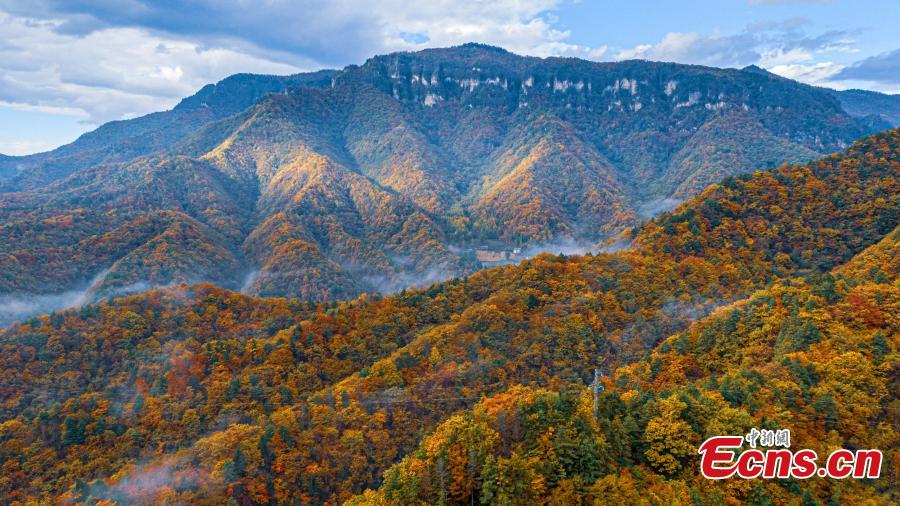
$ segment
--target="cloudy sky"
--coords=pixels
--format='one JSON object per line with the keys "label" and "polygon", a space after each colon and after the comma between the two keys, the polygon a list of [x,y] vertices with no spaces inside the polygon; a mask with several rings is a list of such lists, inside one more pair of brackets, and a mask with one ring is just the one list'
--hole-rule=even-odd
{"label": "cloudy sky", "polygon": [[238,72],[287,73],[360,63],[373,54],[459,44],[474,41],[498,45],[518,53],[541,56],[562,55],[605,61],[637,58],[730,67],[754,64],[799,81],[842,89],[855,87],[900,94],[900,40],[896,31],[900,13],[900,0],[618,0],[477,0],[462,2],[455,0],[29,0],[0,0],[0,154],[15,155],[42,151],[64,144],[101,123],[167,109],[205,84]]}

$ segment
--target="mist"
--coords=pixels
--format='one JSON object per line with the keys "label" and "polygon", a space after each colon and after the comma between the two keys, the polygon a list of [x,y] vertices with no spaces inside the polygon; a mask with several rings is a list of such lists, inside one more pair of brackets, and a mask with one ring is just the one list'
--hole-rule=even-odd
{"label": "mist", "polygon": [[674,210],[684,199],[666,198],[659,198],[645,202],[638,207],[637,211],[639,216],[644,219],[650,219],[664,212]]}
{"label": "mist", "polygon": [[40,295],[0,296],[0,324],[4,325],[9,323],[36,315],[72,308],[80,307],[87,303],[89,292],[85,290],[74,290],[56,294]]}
{"label": "mist", "polygon": [[16,294],[0,295],[0,326],[5,326],[15,321],[19,321],[39,315],[71,309],[76,309],[95,302],[102,298],[111,298],[124,296],[148,290],[155,287],[146,281],[139,281],[125,286],[107,288],[103,290],[102,297],[98,296],[98,290],[108,275],[109,270],[103,270],[92,278],[84,288],[69,290],[53,294]]}
{"label": "mist", "polygon": [[[165,288],[176,284],[158,285],[143,280],[124,286],[103,287],[110,270],[103,270],[81,288],[50,294],[14,294],[0,295],[0,327],[38,315],[71,309],[76,309],[103,299],[111,299],[158,288]],[[422,288],[456,277],[466,276],[480,269],[480,265],[453,265],[445,263],[418,270],[405,257],[393,257],[393,261],[399,270],[389,273],[373,273],[357,266],[347,265],[342,266],[355,273],[363,283],[379,293],[390,294],[409,288]],[[612,252],[627,248],[629,244],[619,241],[606,244],[569,237],[561,237],[556,240],[525,245],[517,257],[505,263],[518,263],[544,253],[559,255],[582,255],[593,252]],[[251,294],[255,285],[265,277],[296,274],[298,272],[266,272],[255,269],[247,272],[235,285],[240,293]],[[471,247],[448,244],[446,248],[457,255],[464,255]],[[187,284],[203,281],[198,278]]]}
{"label": "mist", "polygon": [[167,490],[177,493],[185,491],[194,491],[203,485],[201,475],[198,471],[189,466],[184,468],[175,467],[178,459],[169,457],[162,462],[133,465],[116,483],[110,483],[104,479],[96,480],[89,485],[85,499],[103,499],[112,500],[119,504],[153,504],[158,498],[159,494]]}
{"label": "mist", "polygon": [[362,277],[363,281],[382,294],[391,294],[407,288],[422,288],[465,274],[457,271],[445,265],[431,267],[420,273],[413,271],[402,271],[389,275],[367,275]]}
{"label": "mist", "polygon": [[0,296],[0,325],[6,325],[14,321],[29,318],[36,315],[80,307],[91,302],[93,298],[95,287],[102,283],[109,271],[103,270],[92,278],[86,287],[53,294],[21,294]]}
{"label": "mist", "polygon": [[243,294],[248,294],[248,292],[253,286],[260,274],[260,272],[257,268],[249,272],[244,278],[242,282],[240,287],[239,292]]}
{"label": "mist", "polygon": [[586,253],[599,251],[600,248],[597,243],[580,239],[576,239],[569,237],[562,237],[553,241],[528,245],[523,248],[522,257],[519,259],[525,259],[532,258],[540,254],[547,253],[557,255],[564,255],[571,256],[588,254]]}

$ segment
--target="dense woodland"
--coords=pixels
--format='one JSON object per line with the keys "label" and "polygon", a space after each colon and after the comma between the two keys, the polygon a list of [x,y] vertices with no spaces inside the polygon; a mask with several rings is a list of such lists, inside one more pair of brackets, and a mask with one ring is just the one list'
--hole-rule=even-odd
{"label": "dense woodland", "polygon": [[[0,497],[11,503],[280,504],[589,504],[593,503],[700,504],[835,504],[843,502],[897,503],[898,272],[897,227],[900,215],[900,129],[861,139],[842,154],[727,179],[618,239],[632,246],[622,251],[574,257],[543,255],[515,266],[500,267],[388,297],[367,295],[342,303],[253,298],[207,284],[176,286],[23,321],[0,332]],[[797,446],[822,449],[873,447],[886,452],[880,480],[732,481],[714,484],[698,477],[695,447],[707,435],[745,432],[753,427],[791,428]],[[600,417],[593,419],[588,383],[596,366],[605,372]]]}
{"label": "dense woodland", "polygon": [[[897,499],[898,401],[898,320],[900,301],[897,279],[899,230],[836,271],[817,278],[788,278],[743,300],[716,310],[714,314],[665,340],[647,359],[619,368],[607,380],[596,421],[587,389],[568,390],[514,386],[444,420],[412,453],[385,473],[383,486],[351,500],[353,505],[426,504],[506,504],[721,504],[737,498],[748,504],[832,504],[895,503]],[[882,478],[865,483],[854,480],[764,480],[712,482],[698,475],[696,447],[710,435],[744,434],[748,427],[791,428],[794,443],[826,455],[837,448],[878,448],[887,449]]]}

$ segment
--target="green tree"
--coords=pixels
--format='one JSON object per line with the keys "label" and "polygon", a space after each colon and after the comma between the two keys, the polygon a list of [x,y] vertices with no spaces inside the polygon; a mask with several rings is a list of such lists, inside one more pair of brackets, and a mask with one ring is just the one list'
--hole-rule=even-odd
{"label": "green tree", "polygon": [[674,395],[670,397],[659,401],[659,416],[653,418],[648,422],[645,434],[645,439],[649,447],[645,454],[651,466],[663,474],[673,475],[680,471],[684,462],[695,454],[695,447],[691,442],[696,436],[688,423],[681,419],[681,414],[688,406]]}
{"label": "green tree", "polygon": [[62,434],[62,442],[63,446],[68,446],[78,444],[83,444],[85,441],[85,423],[72,415],[68,415],[64,420],[61,428]]}

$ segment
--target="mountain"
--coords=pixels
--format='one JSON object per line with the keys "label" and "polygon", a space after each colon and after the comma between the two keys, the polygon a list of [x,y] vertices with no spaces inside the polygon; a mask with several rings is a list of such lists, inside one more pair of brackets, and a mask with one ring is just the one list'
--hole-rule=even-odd
{"label": "mountain", "polygon": [[[0,332],[0,466],[0,496],[23,502],[220,503],[232,499],[240,504],[301,502],[366,504],[491,502],[506,497],[512,503],[599,498],[672,502],[688,496],[702,502],[836,500],[891,504],[897,497],[888,480],[806,480],[710,487],[691,464],[696,442],[703,436],[778,424],[792,428],[796,448],[876,447],[895,455],[897,350],[896,229],[900,219],[900,129],[864,138],[843,152],[812,161],[728,178],[620,238],[632,242],[630,250],[571,257],[547,255],[386,297],[364,296],[350,302],[315,303],[286,299],[258,299],[205,284],[171,287],[27,320]],[[596,366],[607,373],[599,420],[593,420],[586,383]]]}
{"label": "mountain", "polygon": [[469,45],[379,56],[344,70],[284,77],[238,75],[203,90],[171,111],[104,126],[58,151],[13,160],[21,168],[5,181],[0,199],[0,294],[8,307],[30,306],[33,295],[49,296],[81,290],[87,300],[131,292],[138,288],[204,280],[259,296],[295,296],[305,300],[349,299],[365,292],[388,292],[474,272],[486,262],[520,260],[529,251],[557,250],[562,243],[585,247],[615,235],[722,178],[786,162],[804,161],[844,147],[873,128],[871,124],[847,114],[832,93],[760,72],[638,61],[599,63],[575,59],[522,57],[491,46]]}
{"label": "mountain", "polygon": [[893,127],[900,126],[900,94],[887,94],[865,90],[852,89],[840,91],[830,90],[833,95],[837,97],[844,109],[853,116],[864,118],[874,116],[882,120]]}
{"label": "mountain", "polygon": [[281,92],[291,85],[328,86],[333,71],[323,70],[318,72],[283,76],[236,74],[215,84],[209,84],[192,96],[184,99],[171,110],[147,115],[133,119],[109,122],[91,132],[84,134],[72,143],[48,152],[20,157],[0,157],[0,191],[19,191],[37,188],[98,164],[125,161],[170,147],[202,126],[243,111],[267,94]]}
{"label": "mountain", "polygon": [[0,154],[0,181],[6,178],[11,174],[13,170],[13,166],[12,161],[16,158],[14,157]]}
{"label": "mountain", "polygon": [[[818,88],[824,92],[833,95],[839,102],[841,106],[848,114],[861,120],[877,130],[888,129],[900,126],[900,95],[883,93],[867,90],[854,89],[842,90],[836,90],[828,88]],[[741,69],[743,71],[780,79],[786,79],[770,72],[755,65],[750,65]]]}

